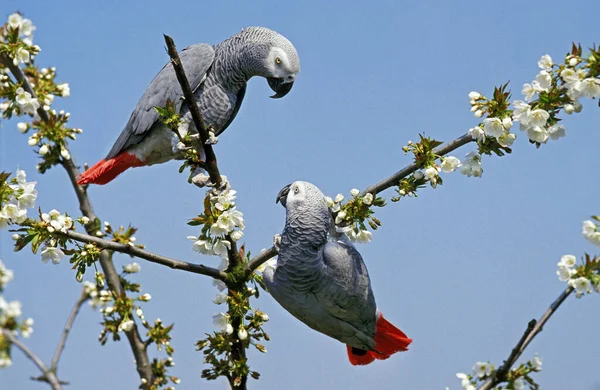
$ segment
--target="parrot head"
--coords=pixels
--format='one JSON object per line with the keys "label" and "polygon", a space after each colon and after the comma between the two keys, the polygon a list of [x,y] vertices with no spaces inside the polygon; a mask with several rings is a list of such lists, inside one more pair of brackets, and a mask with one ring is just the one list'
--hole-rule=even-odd
{"label": "parrot head", "polygon": [[277,196],[276,201],[282,204],[288,212],[301,211],[310,209],[310,212],[323,212],[328,214],[328,209],[325,197],[319,188],[309,182],[297,181],[290,184],[281,189]]}
{"label": "parrot head", "polygon": [[266,69],[265,76],[270,87],[275,93],[271,98],[280,98],[288,94],[292,88],[297,75],[300,70],[300,63],[298,55],[295,48],[288,39],[277,33],[271,40],[264,65]]}

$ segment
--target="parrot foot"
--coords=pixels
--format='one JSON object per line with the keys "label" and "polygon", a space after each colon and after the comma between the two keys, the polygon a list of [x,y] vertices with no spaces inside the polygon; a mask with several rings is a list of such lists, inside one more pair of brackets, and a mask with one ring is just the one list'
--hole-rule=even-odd
{"label": "parrot foot", "polygon": [[214,145],[218,143],[218,137],[216,137],[213,131],[209,131],[209,137],[205,143],[205,144],[210,145]]}
{"label": "parrot foot", "polygon": [[213,187],[212,192],[216,195],[231,189],[230,183],[225,175],[221,175],[221,179],[222,179],[220,187],[216,188],[214,184],[211,181],[209,176],[203,168],[197,168],[193,173],[194,175],[191,180],[193,184],[201,188],[208,187]]}
{"label": "parrot foot", "polygon": [[278,252],[280,251],[281,237],[281,235],[279,234],[275,234],[273,238],[273,244],[275,248],[276,248]]}

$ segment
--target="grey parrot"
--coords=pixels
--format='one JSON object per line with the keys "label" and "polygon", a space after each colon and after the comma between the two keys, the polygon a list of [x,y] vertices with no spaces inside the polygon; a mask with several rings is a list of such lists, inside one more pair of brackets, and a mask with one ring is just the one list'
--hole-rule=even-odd
{"label": "grey parrot", "polygon": [[[191,87],[194,92],[200,112],[207,125],[212,128],[216,137],[231,124],[239,110],[245,94],[248,80],[254,76],[261,76],[266,78],[270,87],[275,93],[271,98],[281,98],[290,91],[300,69],[299,57],[291,42],[275,31],[262,27],[249,27],[215,46],[202,43],[189,46],[179,53]],[[128,122],[107,156],[82,174],[78,179],[78,184],[106,184],[128,168],[151,165],[182,158],[181,150],[177,145],[178,139],[168,128],[161,123],[154,107],[163,107],[168,99],[176,104],[175,108],[182,114],[184,121],[193,126],[187,106],[181,100],[183,94],[172,66],[168,62],[152,81],[137,104]]]}
{"label": "grey parrot", "polygon": [[396,352],[405,351],[412,340],[385,319],[377,308],[367,269],[361,256],[348,239],[335,237],[330,232],[332,220],[324,195],[314,184],[298,181],[283,188],[276,199],[286,208],[286,223],[282,234],[276,267],[267,267],[262,275],[267,290],[284,309],[313,329],[346,344],[349,359],[352,365],[367,365],[377,359],[386,359]]}

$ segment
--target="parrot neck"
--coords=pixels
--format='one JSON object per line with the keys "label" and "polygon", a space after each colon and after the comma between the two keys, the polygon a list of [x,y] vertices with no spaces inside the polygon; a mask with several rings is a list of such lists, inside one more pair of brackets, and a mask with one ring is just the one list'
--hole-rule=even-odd
{"label": "parrot neck", "polygon": [[282,240],[291,244],[301,244],[303,247],[319,249],[327,242],[327,234],[329,226],[329,215],[325,213],[318,214],[305,212],[301,210],[296,210],[295,212],[286,214],[286,225],[282,234]]}
{"label": "parrot neck", "polygon": [[219,66],[213,66],[213,70],[222,84],[226,86],[228,90],[236,92],[240,90],[248,81],[252,76],[261,76],[266,74],[263,58],[264,58],[268,49],[264,42],[256,42],[251,39],[246,38],[242,43],[236,40],[227,40],[223,42],[215,47],[216,53],[215,57]]}

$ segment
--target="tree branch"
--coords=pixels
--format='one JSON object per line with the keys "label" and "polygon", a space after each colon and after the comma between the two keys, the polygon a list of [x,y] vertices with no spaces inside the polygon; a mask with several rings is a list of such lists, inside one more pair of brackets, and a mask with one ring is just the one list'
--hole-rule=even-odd
{"label": "tree branch", "polygon": [[[172,38],[166,35],[164,36],[171,62],[184,95],[185,101],[193,120],[196,129],[200,137],[201,145],[205,153],[206,158],[205,167],[215,188],[221,188],[222,182],[217,163],[217,160],[211,144],[206,142],[209,140],[207,127],[201,116],[197,103],[189,83]],[[226,239],[230,244],[228,251],[228,255],[229,263],[226,272],[221,274],[225,276],[236,268],[242,261],[235,242],[227,234]],[[231,347],[231,357],[233,361],[237,362],[246,361],[245,344],[241,340],[235,339]],[[239,291],[245,287],[246,277],[242,280],[236,280],[228,282],[228,292],[231,297],[233,291]],[[235,378],[228,376],[229,383],[232,389],[246,389],[247,374],[242,377],[240,382],[236,383]],[[232,327],[236,335],[244,317],[232,316]]]}
{"label": "tree branch", "polygon": [[216,188],[220,188],[222,180],[217,164],[216,156],[214,152],[211,144],[207,143],[209,137],[207,127],[201,116],[192,90],[190,86],[177,51],[176,47],[172,38],[165,34],[164,36],[171,62],[184,95],[185,102],[189,110],[196,129],[200,137],[201,144],[206,156],[206,169],[212,182]]}
{"label": "tree branch", "polygon": [[[139,334],[137,326],[134,321],[134,326],[132,330],[125,332],[135,359],[136,369],[140,378],[145,380],[150,385],[154,380],[150,363],[145,346]],[[79,171],[72,158],[68,160],[62,159],[61,164],[66,171],[73,187],[79,202],[79,207],[83,215],[93,221],[97,218],[84,187],[79,186],[76,179],[79,174]],[[101,252],[99,261],[109,287],[114,292],[118,295],[126,294],[120,282],[119,275],[115,269],[111,254],[107,251]],[[37,97],[31,85],[20,67],[14,65],[10,59],[5,56],[0,56],[0,61],[4,63],[9,69],[17,81],[20,82],[25,91],[29,92],[34,98]],[[48,113],[41,107],[36,111],[41,119],[47,122],[49,119]],[[86,231],[90,234],[96,234],[92,224],[86,226]],[[64,148],[68,148],[65,144]]]}
{"label": "tree branch", "polygon": [[499,367],[494,376],[485,381],[477,390],[490,390],[502,382],[506,381],[506,377],[511,368],[537,334],[541,332],[545,324],[565,300],[573,291],[573,287],[569,287],[564,290],[541,317],[537,321],[534,319],[529,322],[526,331],[511,352],[507,360],[504,361],[503,365]]}
{"label": "tree branch", "polygon": [[48,369],[38,356],[33,353],[28,347],[17,338],[9,331],[5,329],[0,328],[0,333],[7,339],[15,346],[23,352],[26,356],[29,359],[35,364],[42,373],[42,377],[38,379],[48,382],[53,390],[61,390],[62,387],[54,372]]}
{"label": "tree branch", "polygon": [[69,231],[66,233],[57,232],[53,235],[60,236],[65,236],[76,241],[95,244],[101,248],[119,252],[147,260],[151,262],[166,266],[171,268],[209,276],[220,280],[225,281],[226,277],[225,272],[219,270],[211,267],[186,262],[159,255],[136,247],[128,245],[73,231]]}
{"label": "tree branch", "polygon": [[[412,163],[389,177],[373,185],[366,188],[361,194],[361,197],[368,193],[377,194],[393,186],[398,185],[400,180],[408,176],[417,170],[417,166],[416,163]],[[474,140],[471,135],[467,133],[447,143],[442,145],[434,150],[434,154],[441,156],[445,155]]]}
{"label": "tree branch", "polygon": [[75,304],[65,326],[64,330],[56,350],[51,363],[51,370],[56,373],[59,360],[62,353],[64,349],[68,335],[72,327],[74,321],[81,307],[88,299],[88,295],[85,291],[83,288],[78,299]]}

